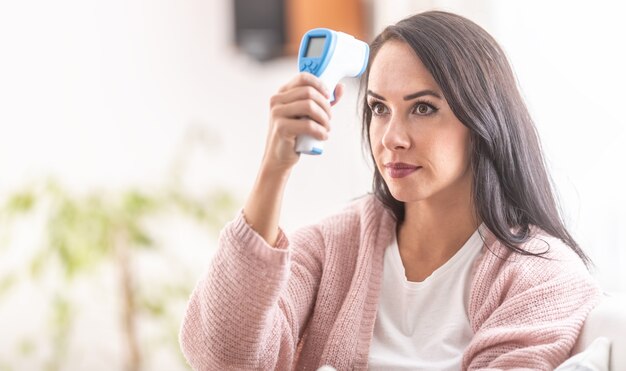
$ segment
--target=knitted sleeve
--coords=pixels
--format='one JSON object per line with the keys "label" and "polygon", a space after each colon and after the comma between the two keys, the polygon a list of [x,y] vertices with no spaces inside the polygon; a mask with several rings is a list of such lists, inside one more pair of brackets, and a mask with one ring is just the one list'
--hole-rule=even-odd
{"label": "knitted sleeve", "polygon": [[545,258],[513,254],[503,257],[505,249],[492,248],[475,272],[469,307],[470,321],[475,334],[464,354],[463,369],[478,370],[530,369],[535,370],[551,370],[566,360],[580,332],[583,322],[600,298],[600,290],[582,262],[571,250],[559,240],[551,238],[534,238],[535,246],[527,246],[528,250],[539,251],[539,244],[548,244],[550,249]]}
{"label": "knitted sleeve", "polygon": [[290,244],[282,232],[276,248],[269,246],[246,222],[241,213],[236,219],[224,228],[220,235],[218,251],[212,261],[205,277],[199,281],[190,298],[183,321],[180,336],[180,342],[184,355],[194,370],[238,369],[253,370],[282,370],[291,368],[298,341],[309,317],[319,283],[323,245],[320,233],[312,227],[301,230],[293,236]]}

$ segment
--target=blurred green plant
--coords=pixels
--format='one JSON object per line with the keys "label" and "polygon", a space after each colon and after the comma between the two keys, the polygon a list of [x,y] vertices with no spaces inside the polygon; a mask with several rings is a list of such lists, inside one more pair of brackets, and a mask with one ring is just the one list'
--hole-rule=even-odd
{"label": "blurred green plant", "polygon": [[[45,213],[46,226],[44,243],[30,260],[28,269],[30,277],[40,282],[50,270],[59,268],[69,286],[85,274],[90,274],[105,262],[112,263],[116,268],[120,297],[121,312],[120,327],[125,340],[126,357],[125,368],[130,371],[140,370],[142,366],[142,345],[137,336],[137,320],[140,313],[162,320],[164,327],[169,329],[165,339],[178,350],[176,334],[180,318],[173,321],[168,316],[168,304],[174,298],[187,298],[192,288],[190,284],[168,283],[146,291],[139,287],[132,266],[133,259],[137,251],[151,251],[157,254],[160,246],[146,222],[155,217],[177,215],[201,224],[214,232],[232,216],[236,203],[233,197],[227,191],[215,191],[202,200],[194,199],[177,191],[148,193],[137,190],[130,190],[112,194],[102,192],[85,195],[74,195],[55,182],[50,181],[43,187],[33,187],[11,194],[0,210],[1,219],[5,226],[19,218],[38,213]],[[51,304],[51,341],[54,357],[45,368],[49,370],[57,370],[62,368],[72,328],[75,309],[72,302],[61,292],[57,292]],[[0,294],[5,293],[19,281],[14,273],[0,277]]]}
{"label": "blurred green plant", "polygon": [[[171,308],[174,302],[188,299],[196,277],[190,277],[184,266],[176,275],[190,278],[185,280],[145,284],[139,282],[133,263],[142,254],[163,254],[163,247],[154,228],[150,228],[150,221],[160,218],[182,218],[206,228],[208,233],[214,234],[232,217],[238,203],[230,192],[223,189],[214,189],[201,197],[192,197],[182,191],[181,181],[191,144],[210,144],[211,137],[202,132],[190,130],[181,147],[182,151],[175,159],[169,185],[165,190],[150,192],[137,189],[131,189],[114,192],[98,191],[80,195],[70,191],[53,180],[21,189],[7,197],[0,205],[0,244],[10,245],[10,230],[19,220],[44,215],[44,242],[28,261],[27,278],[43,284],[51,273],[60,272],[65,284],[53,292],[49,310],[49,346],[52,350],[52,358],[48,360],[44,368],[50,371],[64,369],[78,305],[64,292],[67,288],[106,264],[115,267],[121,317],[118,322],[125,344],[124,368],[129,371],[141,371],[146,352],[153,346],[166,344],[185,363],[179,348],[177,334],[181,318]],[[137,331],[139,316],[149,316],[162,329],[160,337],[140,342]],[[19,283],[21,278],[19,271],[0,273],[0,299]],[[17,351],[26,357],[35,352],[35,342],[30,339],[21,339]],[[10,369],[6,363],[0,362],[0,369]]]}

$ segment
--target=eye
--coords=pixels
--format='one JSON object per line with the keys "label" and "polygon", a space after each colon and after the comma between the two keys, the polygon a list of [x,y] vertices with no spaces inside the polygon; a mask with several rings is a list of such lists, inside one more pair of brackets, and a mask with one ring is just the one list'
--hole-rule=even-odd
{"label": "eye", "polygon": [[418,115],[427,116],[432,114],[438,110],[437,108],[436,108],[432,105],[428,103],[422,102],[418,102],[414,107],[414,113]]}
{"label": "eye", "polygon": [[379,102],[373,102],[372,104],[371,102],[370,108],[374,116],[379,116],[383,115],[387,113],[385,105]]}

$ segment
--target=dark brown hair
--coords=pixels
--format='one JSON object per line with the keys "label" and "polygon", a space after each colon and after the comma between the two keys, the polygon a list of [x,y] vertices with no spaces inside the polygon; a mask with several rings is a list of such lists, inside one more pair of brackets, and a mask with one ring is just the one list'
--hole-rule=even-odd
{"label": "dark brown hair", "polygon": [[[462,16],[440,11],[431,11],[412,16],[386,28],[370,45],[370,60],[362,80],[361,92],[363,125],[362,133],[367,152],[373,160],[369,131],[372,116],[366,98],[370,69],[378,51],[388,40],[399,40],[409,45],[439,85],[453,113],[470,130],[471,152],[471,163],[473,174],[472,197],[476,213],[491,232],[510,250],[527,255],[541,255],[545,253],[531,253],[518,246],[530,239],[530,227],[534,225],[560,239],[574,250],[587,265],[591,262],[567,230],[559,212],[549,176],[547,172],[535,126],[519,91],[513,72],[503,51],[495,40],[480,26]],[[378,169],[374,165],[373,192],[394,215],[399,224],[404,220],[404,204],[393,197]]]}

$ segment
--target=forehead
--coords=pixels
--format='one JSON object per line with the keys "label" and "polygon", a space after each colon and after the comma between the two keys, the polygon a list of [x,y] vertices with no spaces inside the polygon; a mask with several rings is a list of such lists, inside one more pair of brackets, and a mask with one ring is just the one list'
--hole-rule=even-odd
{"label": "forehead", "polygon": [[385,96],[395,94],[407,94],[412,93],[418,90],[430,89],[440,93],[440,89],[432,76],[415,53],[407,43],[395,40],[389,40],[380,48],[372,63],[368,84],[368,89]]}

